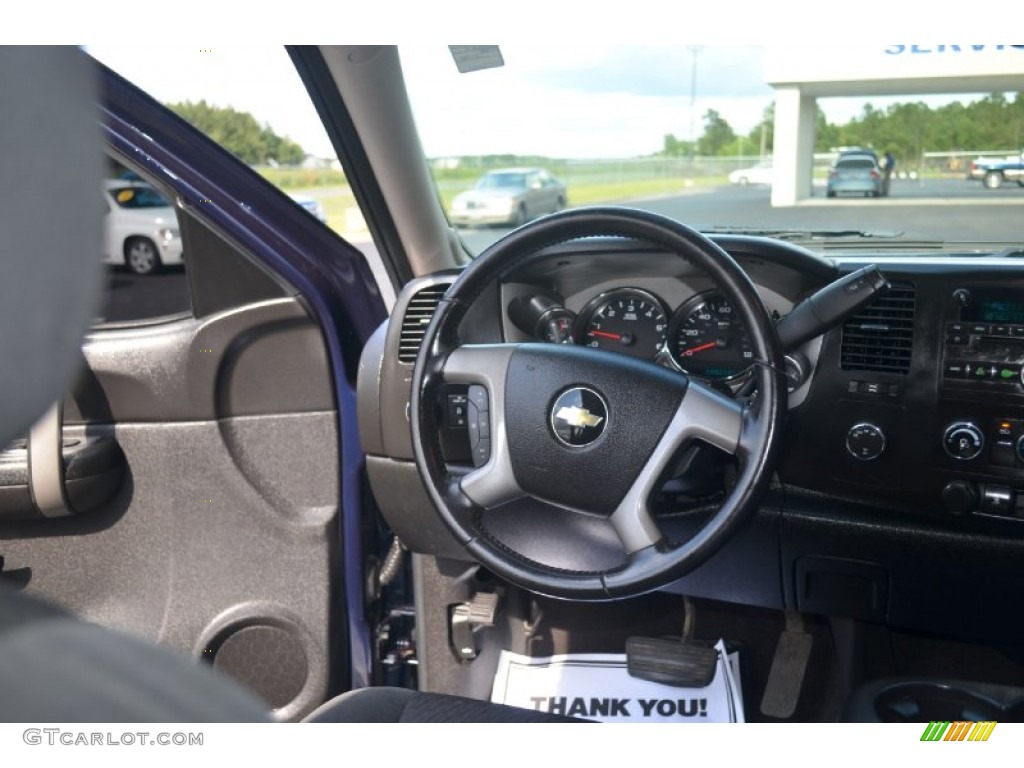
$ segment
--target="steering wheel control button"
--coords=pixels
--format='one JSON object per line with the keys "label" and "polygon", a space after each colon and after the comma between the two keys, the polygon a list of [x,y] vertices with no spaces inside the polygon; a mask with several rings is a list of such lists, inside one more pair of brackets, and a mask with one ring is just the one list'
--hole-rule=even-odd
{"label": "steering wheel control button", "polygon": [[479,385],[471,385],[468,390],[467,401],[467,426],[472,462],[475,467],[480,467],[487,463],[490,457],[490,424],[489,403],[486,389]]}
{"label": "steering wheel control button", "polygon": [[974,424],[970,422],[955,422],[947,427],[943,437],[943,446],[948,455],[959,461],[967,461],[975,459],[983,450],[985,443],[984,437],[980,429]]}
{"label": "steering wheel control button", "polygon": [[864,422],[853,425],[848,431],[846,439],[846,449],[852,457],[861,461],[870,461],[879,458],[885,450],[886,440],[883,431],[876,425]]}
{"label": "steering wheel control button", "polygon": [[470,403],[474,405],[479,411],[489,411],[489,403],[486,388],[480,385],[471,385],[468,390],[468,396]]}
{"label": "steering wheel control button", "polygon": [[553,432],[557,439],[565,445],[572,447],[583,447],[592,443],[601,437],[607,424],[609,411],[607,404],[601,396],[593,390],[581,387],[574,387],[564,392],[556,399],[551,411],[550,421]]}
{"label": "steering wheel control button", "polygon": [[448,394],[448,425],[451,427],[463,427],[467,426],[467,409],[468,399],[466,395],[460,394]]}

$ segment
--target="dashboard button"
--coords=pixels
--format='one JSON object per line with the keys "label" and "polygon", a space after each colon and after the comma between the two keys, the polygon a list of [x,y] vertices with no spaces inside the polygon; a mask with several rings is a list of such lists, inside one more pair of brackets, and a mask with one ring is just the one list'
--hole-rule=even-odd
{"label": "dashboard button", "polygon": [[952,480],[945,485],[941,493],[942,500],[948,511],[955,515],[960,515],[974,511],[978,508],[979,499],[977,489],[973,482],[966,480]]}
{"label": "dashboard button", "polygon": [[1008,487],[996,485],[985,485],[982,498],[982,506],[981,511],[984,513],[1003,516],[1014,514],[1016,497],[1015,491]]}
{"label": "dashboard button", "polygon": [[967,377],[969,373],[969,363],[962,361],[947,361],[944,366],[944,376],[947,378],[954,378],[958,379]]}
{"label": "dashboard button", "polygon": [[996,466],[1011,467],[1015,466],[1015,450],[1013,442],[999,441],[992,444],[990,451],[990,459],[992,464]]}
{"label": "dashboard button", "polygon": [[849,454],[860,461],[870,461],[878,458],[884,452],[886,445],[885,435],[879,427],[873,424],[864,422],[853,425],[848,431],[846,439],[846,447]]}
{"label": "dashboard button", "polygon": [[858,389],[859,393],[874,394],[888,394],[889,390],[889,384],[880,382],[860,382]]}
{"label": "dashboard button", "polygon": [[983,362],[972,362],[968,364],[967,377],[974,380],[988,380],[990,377],[990,366]]}
{"label": "dashboard button", "polygon": [[1020,379],[1021,371],[1020,365],[1010,364],[1003,364],[996,366],[997,370],[996,379],[1002,382],[1010,384],[1015,384]]}
{"label": "dashboard button", "polygon": [[962,461],[974,460],[983,450],[985,442],[982,432],[976,425],[970,422],[955,422],[947,427],[943,437],[943,446],[948,455],[955,459]]}
{"label": "dashboard button", "polygon": [[969,325],[968,329],[971,334],[978,335],[989,335],[991,331],[991,325],[984,323],[975,323]]}

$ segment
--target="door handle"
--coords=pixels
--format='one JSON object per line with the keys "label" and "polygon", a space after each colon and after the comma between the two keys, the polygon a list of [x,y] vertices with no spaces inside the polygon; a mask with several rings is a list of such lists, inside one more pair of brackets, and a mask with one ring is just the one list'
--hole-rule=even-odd
{"label": "door handle", "polygon": [[45,517],[65,517],[71,514],[64,490],[63,434],[62,425],[63,406],[61,402],[57,402],[31,428],[27,444],[28,457],[29,488],[33,503],[40,514]]}
{"label": "door handle", "polygon": [[32,427],[28,439],[17,440],[5,449],[0,446],[0,521],[35,519],[57,519],[88,512],[110,501],[121,486],[126,467],[125,458],[113,436],[104,434],[90,435],[88,428],[75,427],[66,435],[62,426],[62,409],[59,404],[54,406]]}

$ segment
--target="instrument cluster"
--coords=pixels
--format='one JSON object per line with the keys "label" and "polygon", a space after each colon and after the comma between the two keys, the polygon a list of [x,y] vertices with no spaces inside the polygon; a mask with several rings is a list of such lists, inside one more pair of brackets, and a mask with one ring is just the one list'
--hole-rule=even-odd
{"label": "instrument cluster", "polygon": [[551,343],[572,343],[615,352],[659,363],[705,379],[727,381],[744,376],[752,364],[753,354],[747,330],[729,302],[719,291],[713,289],[695,294],[673,310],[658,296],[647,289],[622,287],[603,292],[590,299],[577,314],[566,308],[557,296],[543,294],[516,298],[509,306],[509,317],[519,330],[537,339]]}

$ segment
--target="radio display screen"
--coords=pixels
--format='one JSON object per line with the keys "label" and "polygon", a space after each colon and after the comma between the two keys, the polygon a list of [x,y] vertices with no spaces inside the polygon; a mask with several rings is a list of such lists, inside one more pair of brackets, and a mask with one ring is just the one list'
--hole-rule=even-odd
{"label": "radio display screen", "polygon": [[963,308],[961,319],[968,322],[981,322],[997,324],[1003,324],[1024,325],[1024,292],[1013,290],[985,289],[973,291],[974,295],[973,299],[969,305]]}

